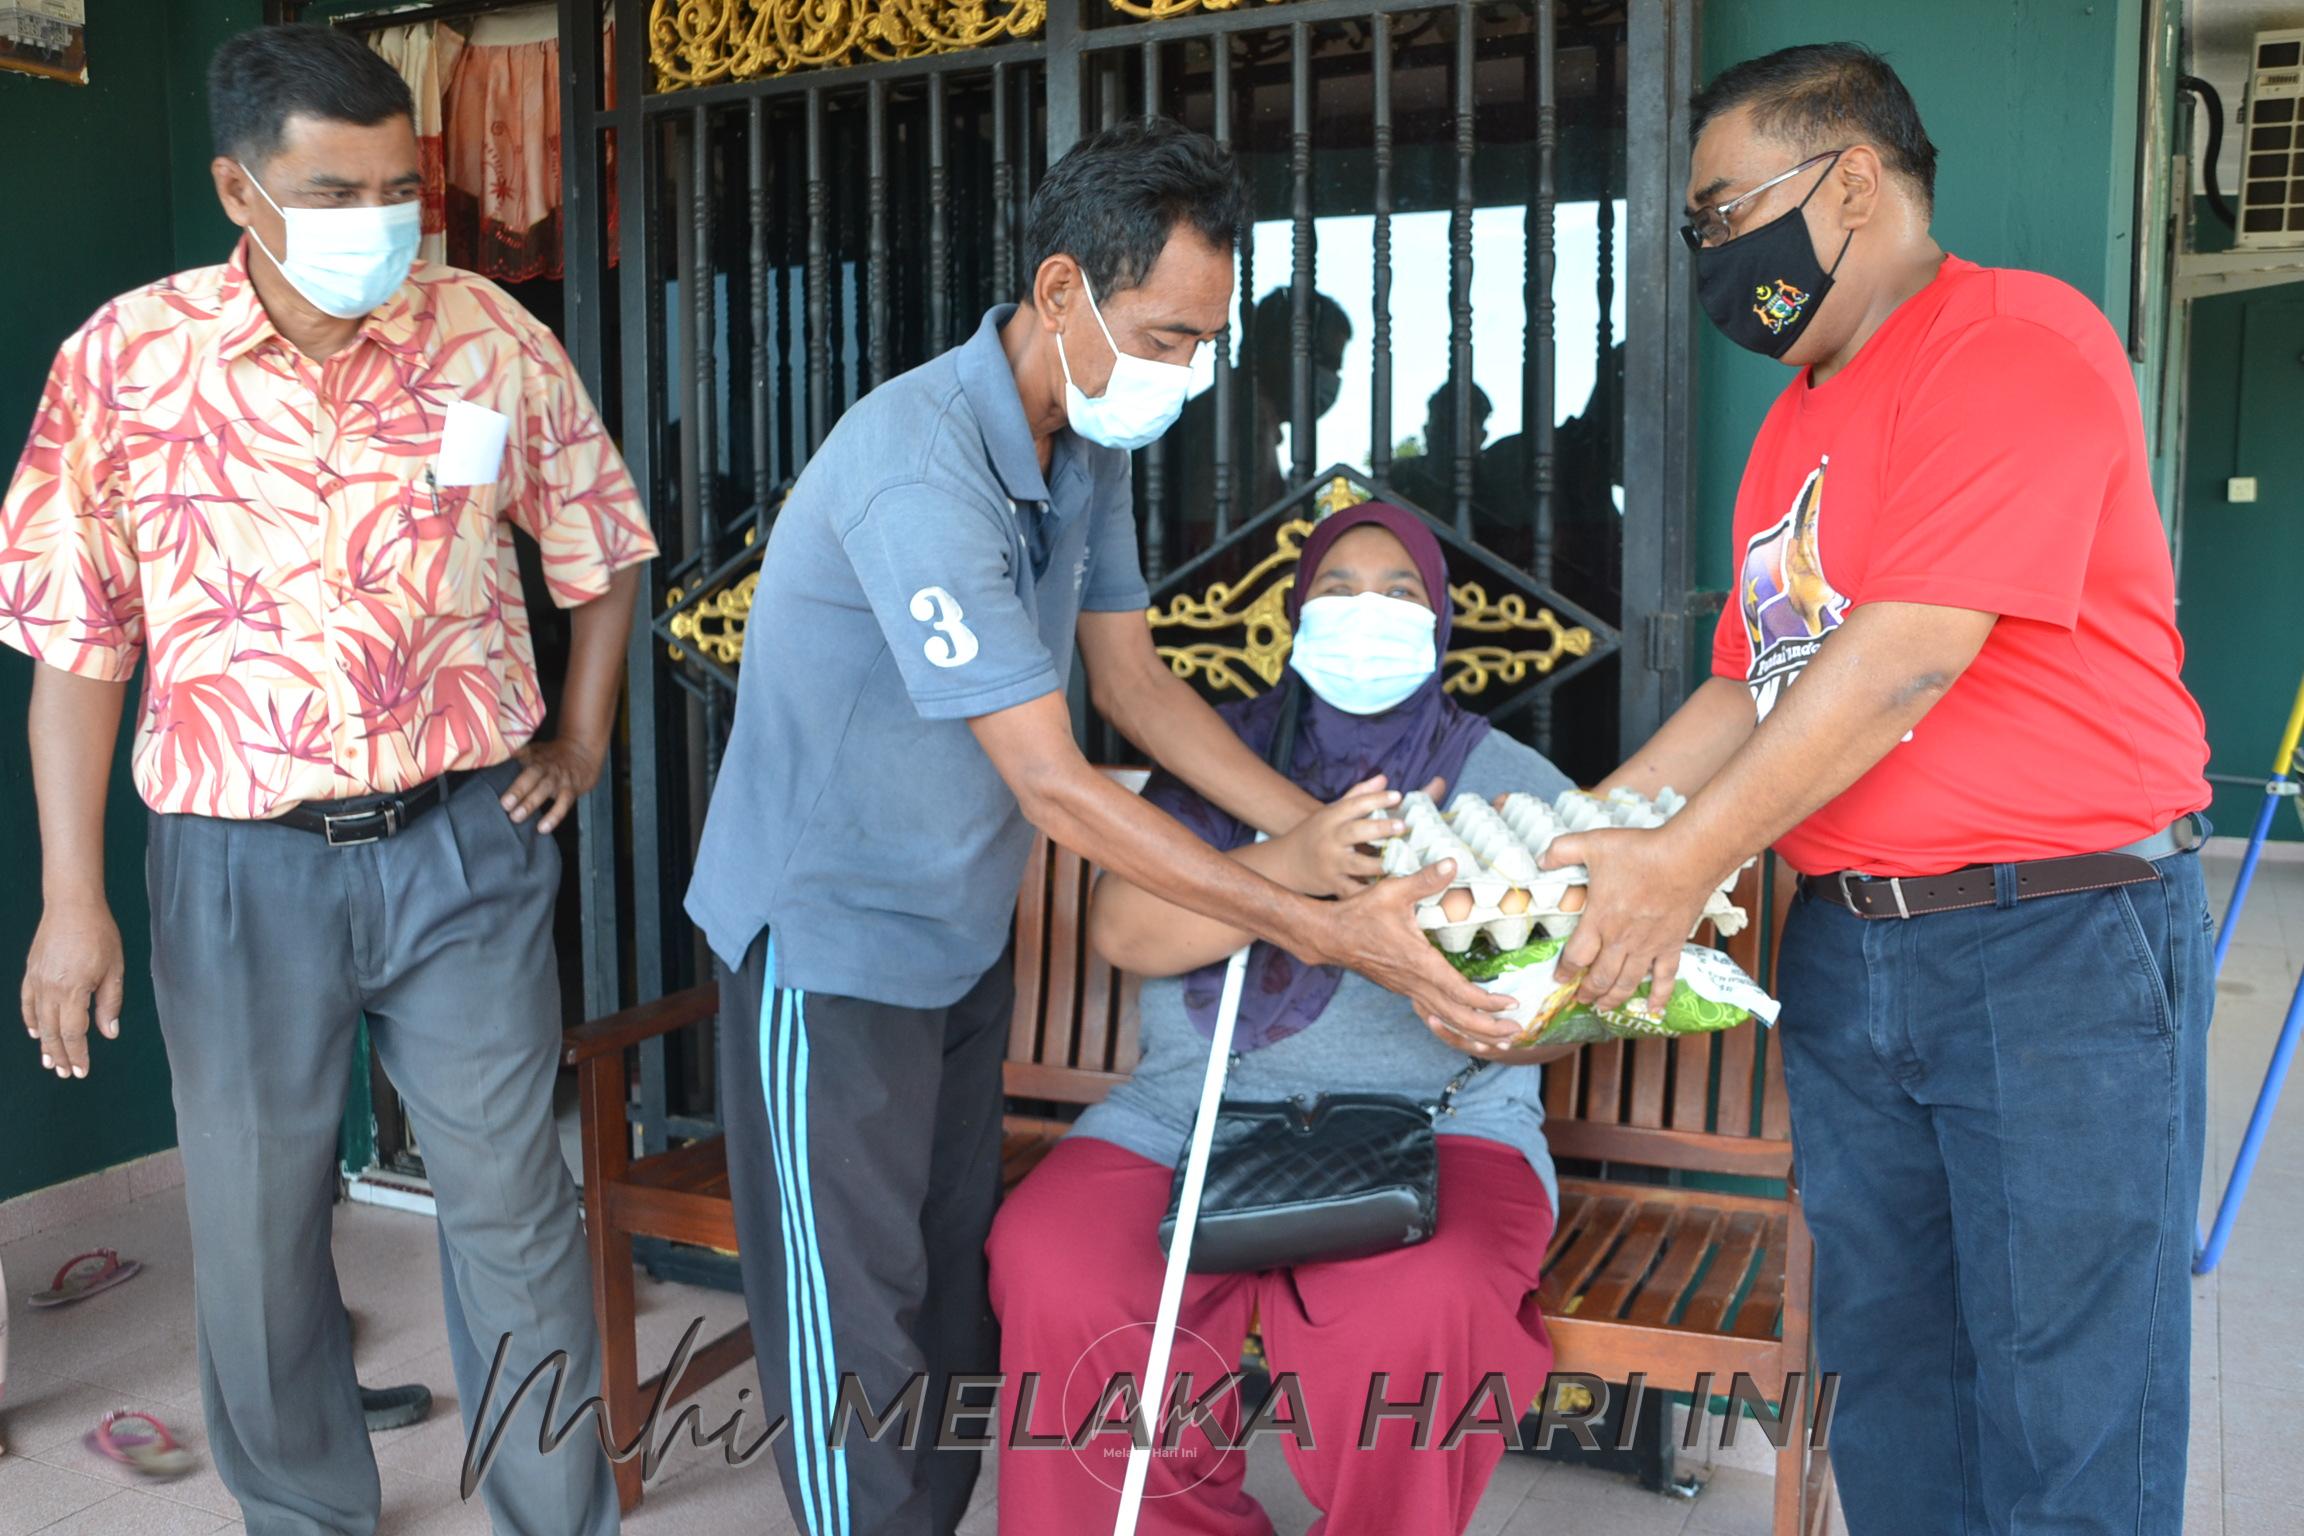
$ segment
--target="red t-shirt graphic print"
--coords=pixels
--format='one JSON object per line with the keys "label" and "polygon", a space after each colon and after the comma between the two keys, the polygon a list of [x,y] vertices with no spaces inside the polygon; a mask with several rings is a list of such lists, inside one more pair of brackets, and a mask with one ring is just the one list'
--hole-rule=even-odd
{"label": "red t-shirt graphic print", "polygon": [[1893,601],[1993,612],[1998,620],[1978,657],[1908,737],[1849,788],[1776,845],[1800,871],[1921,875],[1961,866],[2109,849],[2148,835],[2209,801],[2203,720],[2182,682],[2172,571],[2127,354],[2103,316],[2078,292],[2052,278],[1947,258],[1937,278],[1893,314],[1846,368],[1819,387],[1803,372],[1775,402],[1755,441],[1737,499],[1734,586],[1714,638],[1714,672],[1746,683],[1764,720],[1846,617],[1867,602]]}
{"label": "red t-shirt graphic print", "polygon": [[1823,636],[1839,625],[1848,608],[1847,598],[1832,586],[1822,561],[1819,513],[1828,456],[1802,482],[1789,509],[1773,524],[1752,535],[1745,546],[1735,599],[1743,619],[1751,661],[1746,672],[1759,717],[1764,719],[1781,693],[1821,647]]}

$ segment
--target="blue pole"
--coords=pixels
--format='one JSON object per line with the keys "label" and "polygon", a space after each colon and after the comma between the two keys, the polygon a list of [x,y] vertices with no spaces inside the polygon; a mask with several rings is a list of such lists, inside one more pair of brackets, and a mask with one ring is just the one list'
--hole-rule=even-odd
{"label": "blue pole", "polygon": [[[2232,1176],[2219,1202],[2213,1230],[2197,1241],[2194,1273],[2207,1274],[2220,1262],[2295,1051],[2300,1025],[2304,1023],[2304,979],[2299,980],[2235,1163]],[[2273,777],[2266,785],[2266,797],[2236,882],[2233,898],[2214,949],[2214,972],[2219,975],[2247,891],[2276,810],[2277,800],[2298,794],[2292,776],[2304,736],[2304,685],[2300,685],[2273,763]],[[2299,815],[2304,818],[2304,802],[2299,802]]]}
{"label": "blue pole", "polygon": [[2219,977],[2278,805],[2281,795],[2278,786],[2285,780],[2276,780],[2267,790],[2260,813],[2247,846],[2230,902],[2219,929],[2214,951],[2213,976]]}
{"label": "blue pole", "polygon": [[2194,1267],[2195,1274],[2207,1274],[2219,1264],[2264,1139],[2269,1130],[2285,1078],[2295,1054],[2300,1034],[2304,1036],[2304,981],[2293,996],[2282,1029],[2212,1229]]}
{"label": "blue pole", "polygon": [[[2268,784],[2261,812],[2246,847],[2230,901],[2219,927],[2213,955],[2212,986],[2219,977],[2277,808],[2281,779]],[[2216,1261],[2208,1255],[2208,1235],[2206,1226],[2196,1224],[2195,1251],[2195,1273],[2207,1273]]]}

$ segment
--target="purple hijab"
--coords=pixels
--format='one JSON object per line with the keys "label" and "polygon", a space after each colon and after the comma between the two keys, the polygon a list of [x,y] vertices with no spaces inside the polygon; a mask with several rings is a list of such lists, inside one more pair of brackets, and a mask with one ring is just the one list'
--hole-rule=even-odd
{"label": "purple hijab", "polygon": [[[1394,790],[1417,790],[1437,776],[1454,786],[1472,750],[1490,729],[1490,723],[1444,697],[1437,663],[1447,652],[1452,618],[1444,555],[1437,538],[1419,515],[1389,503],[1367,503],[1334,513],[1319,523],[1305,541],[1285,610],[1292,627],[1297,622],[1306,591],[1337,538],[1359,526],[1380,525],[1400,540],[1437,607],[1435,673],[1406,700],[1379,715],[1359,716],[1335,709],[1293,677],[1253,699],[1224,704],[1217,710],[1250,749],[1268,756],[1286,703],[1300,699],[1298,727],[1288,777],[1325,804],[1379,771]],[[1340,968],[1306,966],[1275,945],[1259,941],[1252,946],[1235,1035],[1235,1051],[1253,1051],[1295,1034],[1315,1022],[1343,980]],[[1148,783],[1144,797],[1218,850],[1229,851],[1253,840],[1254,831],[1163,770]],[[1213,1036],[1227,962],[1218,960],[1183,977],[1185,1010],[1202,1035]]]}

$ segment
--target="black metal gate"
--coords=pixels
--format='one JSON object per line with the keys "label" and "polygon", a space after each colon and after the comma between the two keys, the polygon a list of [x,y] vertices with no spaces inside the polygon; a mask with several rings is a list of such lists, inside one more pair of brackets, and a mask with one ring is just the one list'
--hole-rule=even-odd
{"label": "black metal gate", "polygon": [[[875,385],[967,336],[982,310],[1019,292],[1022,210],[1049,161],[1099,124],[1159,110],[1231,144],[1253,189],[1253,221],[1240,240],[1237,320],[1212,391],[1137,467],[1144,564],[1153,580],[1225,551],[1260,512],[1334,461],[1435,513],[1525,577],[1528,595],[1595,615],[1592,652],[1526,692],[1515,728],[1591,775],[1652,729],[1688,687],[1689,290],[1674,222],[1685,165],[1683,106],[1694,77],[1694,0],[1439,0],[561,0],[562,39],[612,39],[563,47],[569,344],[646,492],[665,553],[632,648],[628,751],[581,818],[586,1006],[595,1015],[696,979],[702,954],[678,906],[732,709],[750,572],[780,494],[845,407]],[[650,1149],[706,1128],[709,1062],[657,1043],[644,1056],[636,1124]]]}

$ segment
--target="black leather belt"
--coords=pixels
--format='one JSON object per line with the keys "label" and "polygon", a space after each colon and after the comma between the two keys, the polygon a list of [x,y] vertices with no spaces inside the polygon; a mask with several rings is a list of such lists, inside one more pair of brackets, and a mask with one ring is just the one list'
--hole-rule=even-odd
{"label": "black leather belt", "polygon": [[[1995,905],[1997,898],[1994,864],[1973,864],[1940,875],[1925,877],[1874,877],[1851,871],[1799,878],[1802,892],[1868,919],[1902,919],[1940,912]],[[2149,882],[2159,877],[2152,861],[2200,847],[2206,831],[2202,818],[2195,813],[2182,817],[2168,829],[2119,849],[2096,853],[2015,862],[2018,901]]]}
{"label": "black leather belt", "polygon": [[301,803],[276,818],[279,824],[322,835],[331,846],[352,846],[376,842],[395,836],[426,812],[445,801],[457,789],[486,770],[446,772],[413,788],[391,794]]}

